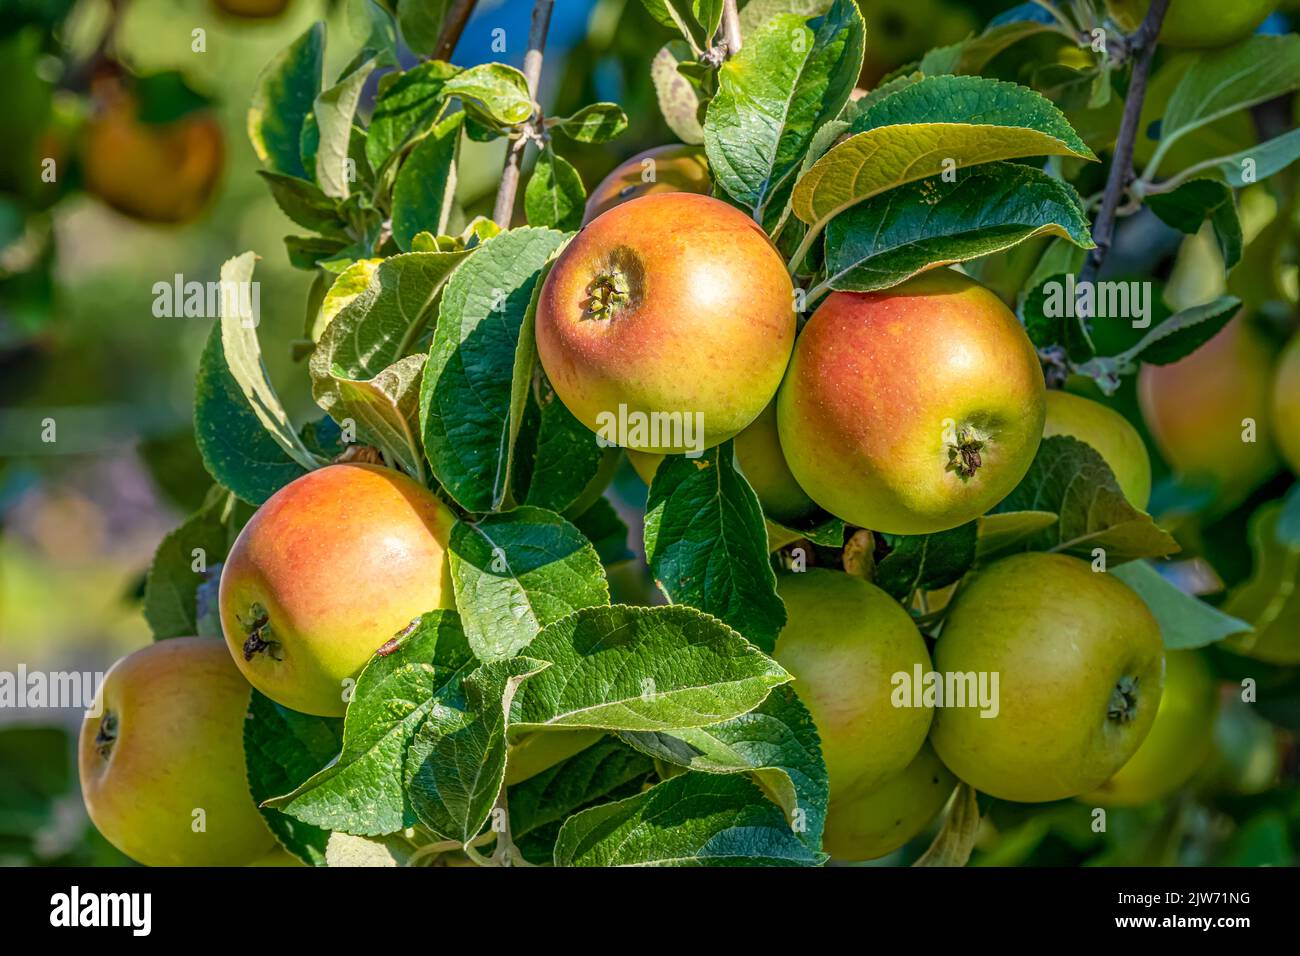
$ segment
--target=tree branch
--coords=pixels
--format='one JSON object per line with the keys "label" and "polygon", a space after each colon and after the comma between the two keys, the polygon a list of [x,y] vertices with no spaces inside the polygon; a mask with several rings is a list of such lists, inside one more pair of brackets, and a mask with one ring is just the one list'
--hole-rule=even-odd
{"label": "tree branch", "polygon": [[735,56],[741,49],[742,41],[737,4],[736,0],[724,0],[722,21],[723,37],[726,44],[728,57]]}
{"label": "tree branch", "polygon": [[510,227],[520,175],[520,167],[533,123],[540,119],[540,107],[536,104],[543,62],[544,51],[554,0],[535,0],[532,15],[528,50],[525,55],[523,72],[528,84],[530,95],[534,101],[534,117],[525,129],[510,145],[495,204],[493,218],[496,224],[504,230]]}
{"label": "tree branch", "polygon": [[1135,55],[1121,123],[1100,208],[1094,224],[1092,237],[1096,246],[1089,254],[1080,275],[1080,282],[1095,281],[1112,243],[1116,224],[1116,213],[1123,193],[1135,176],[1132,161],[1137,131],[1158,34],[1171,0],[1151,0],[1146,16],[1127,46]]}
{"label": "tree branch", "polygon": [[461,36],[476,7],[477,0],[454,0],[447,15],[434,52],[434,59],[450,61]]}

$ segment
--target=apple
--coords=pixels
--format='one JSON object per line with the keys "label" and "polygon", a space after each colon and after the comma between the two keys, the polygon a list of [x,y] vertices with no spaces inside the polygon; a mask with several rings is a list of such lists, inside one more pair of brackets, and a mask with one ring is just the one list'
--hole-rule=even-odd
{"label": "apple", "polygon": [[1208,664],[1197,651],[1170,651],[1166,657],[1165,682],[1155,720],[1149,733],[1136,752],[1112,777],[1095,790],[1078,798],[1091,805],[1112,806],[1133,806],[1165,798],[1177,791],[1205,764],[1213,749],[1213,735],[1218,699],[1217,687]]}
{"label": "apple", "polygon": [[951,608],[936,646],[935,665],[940,674],[998,675],[998,710],[993,717],[972,706],[938,708],[930,738],[941,760],[963,781],[992,796],[1021,803],[1064,799],[1099,787],[1134,755],[1155,720],[1163,683],[1164,657],[1159,626],[1143,601],[1120,580],[1074,557],[1039,552],[1020,554],[996,562],[966,580]]}
{"label": "apple", "polygon": [[786,604],[788,619],[777,640],[773,656],[794,677],[793,688],[808,708],[819,734],[829,777],[831,802],[849,793],[867,791],[904,770],[920,751],[930,726],[933,708],[925,706],[896,707],[893,702],[895,673],[913,676],[918,665],[923,673],[930,670],[930,657],[924,641],[910,616],[884,591],[860,578],[828,569],[816,568],[778,576],[778,592]]}
{"label": "apple", "polygon": [[[1158,37],[1160,44],[1175,47],[1201,48],[1227,46],[1248,37],[1279,5],[1279,0],[1171,0]],[[1150,5],[1150,0],[1106,0],[1107,11],[1126,32],[1133,32],[1140,25]]]}
{"label": "apple", "polygon": [[243,747],[243,726],[251,691],[220,640],[176,637],[149,645],[116,662],[105,676],[94,707],[82,723],[78,748],[79,774],[84,801],[91,820],[109,842],[136,861],[151,866],[235,866],[251,863],[277,846],[256,807],[247,785]]}
{"label": "apple", "polygon": [[119,212],[146,222],[175,224],[194,219],[208,203],[220,175],[224,157],[223,133],[217,119],[208,110],[198,110],[166,123],[144,123],[138,117],[138,104],[130,94],[120,89],[101,87],[97,93],[99,111],[87,123],[81,145],[81,159],[86,190]]}
{"label": "apple", "polygon": [[1110,468],[1127,500],[1138,509],[1146,510],[1151,488],[1151,466],[1144,442],[1134,427],[1120,414],[1107,406],[1083,397],[1056,390],[1048,390],[1043,437],[1064,435],[1083,441],[1099,453]]}
{"label": "apple", "polygon": [[303,867],[307,865],[284,849],[277,849],[245,865],[250,867],[261,868],[286,867]]}
{"label": "apple", "polygon": [[881,532],[916,535],[947,530],[980,516],[1008,494],[1026,474],[1042,437],[1045,412],[1045,386],[1036,351],[1016,317],[996,295],[961,273],[939,268],[886,291],[867,293],[833,292],[824,300],[803,329],[777,400],[780,443],[795,480],[822,508],[854,525]]}
{"label": "apple", "polygon": [[[1194,480],[1213,482],[1218,492],[1217,510],[1226,511],[1246,497],[1249,492],[1277,470],[1278,460],[1272,444],[1271,398],[1272,348],[1240,315],[1203,346],[1175,363],[1160,366],[1144,365],[1138,375],[1138,397],[1143,416],[1161,454],[1175,471]],[[1247,419],[1255,423],[1254,442],[1244,441]]]}
{"label": "apple", "polygon": [[822,849],[841,860],[869,860],[879,858],[901,847],[924,829],[945,806],[957,782],[955,777],[940,760],[928,741],[906,768],[869,790],[851,792],[831,801],[828,806]]}
{"label": "apple", "polygon": [[345,691],[373,654],[425,611],[455,606],[446,549],[455,516],[450,508],[417,482],[396,471],[370,464],[338,464],[312,471],[279,490],[258,509],[238,537],[222,569],[219,591],[220,617],[226,641],[238,667],[253,686],[282,705],[309,714],[340,717],[346,709]]}
{"label": "apple", "polygon": [[781,257],[755,222],[722,201],[686,193],[662,193],[641,197],[611,209],[583,228],[558,257],[542,288],[536,310],[536,338],[541,363],[557,395],[575,417],[597,433],[625,447],[665,454],[707,449],[736,435],[757,418],[774,394],[787,364],[795,333],[792,284]]}
{"label": "apple", "polygon": [[1296,335],[1288,344],[1282,354],[1273,384],[1272,399],[1272,413],[1277,443],[1283,457],[1293,472],[1300,474],[1300,335]]}
{"label": "apple", "polygon": [[279,15],[287,7],[289,0],[213,0],[215,7],[222,12],[233,16],[247,18],[265,18]]}
{"label": "apple", "polygon": [[702,147],[670,144],[652,148],[635,155],[618,166],[597,185],[587,200],[583,224],[589,223],[603,213],[634,198],[655,193],[680,192],[707,195],[713,190],[707,162]]}

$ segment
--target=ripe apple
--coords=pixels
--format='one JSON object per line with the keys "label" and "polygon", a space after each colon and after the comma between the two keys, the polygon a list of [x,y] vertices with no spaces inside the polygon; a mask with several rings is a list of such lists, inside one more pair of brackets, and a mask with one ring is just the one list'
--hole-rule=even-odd
{"label": "ripe apple", "polygon": [[794,676],[793,687],[811,714],[818,731],[829,776],[831,801],[853,792],[866,792],[902,771],[915,758],[925,740],[933,712],[932,707],[896,707],[893,702],[895,673],[913,676],[918,665],[923,673],[930,671],[930,658],[924,641],[909,615],[883,590],[858,577],[828,569],[815,568],[778,577],[778,592],[786,604],[788,619],[777,640],[773,657]]}
{"label": "ripe apple", "polygon": [[661,453],[703,450],[735,436],[755,419],[772,398],[784,372],[795,335],[792,284],[780,256],[757,224],[733,207],[709,197],[683,193],[659,193],[621,204],[585,226],[559,256],[542,287],[536,313],[536,336],[540,360],[555,391],[569,410],[592,430],[627,447]]}
{"label": "ripe apple", "polygon": [[928,741],[904,770],[866,791],[855,790],[829,802],[822,848],[834,857],[843,860],[869,860],[879,858],[901,847],[924,829],[944,807],[957,782],[955,777],[942,763]]}
{"label": "ripe apple", "polygon": [[678,144],[670,144],[649,149],[630,158],[618,166],[597,185],[588,198],[583,221],[584,225],[610,209],[641,196],[658,193],[679,192],[708,195],[713,188],[703,148]]}
{"label": "ripe apple", "polygon": [[1155,720],[1149,733],[1136,752],[1112,777],[1095,790],[1078,798],[1089,805],[1130,806],[1165,798],[1181,788],[1205,763],[1213,749],[1213,733],[1217,709],[1218,694],[1212,672],[1202,656],[1194,651],[1170,651],[1166,657],[1165,682]]}
{"label": "ripe apple", "polygon": [[251,691],[219,639],[175,638],[148,645],[116,663],[105,676],[95,708],[99,716],[87,715],[81,727],[78,752],[81,789],[91,820],[109,842],[136,861],[151,866],[234,866],[247,864],[270,852],[277,844],[262,819],[248,790],[243,749],[243,726]]}
{"label": "ripe apple", "polygon": [[222,170],[224,150],[222,129],[214,116],[206,110],[194,111],[168,123],[145,123],[138,119],[138,105],[131,95],[123,90],[101,88],[98,95],[100,110],[87,124],[81,147],[81,160],[87,190],[121,213],[146,222],[179,223],[193,219],[202,211],[212,194]]}
{"label": "ripe apple", "polygon": [[339,717],[346,709],[344,691],[376,651],[426,610],[452,607],[454,599],[446,548],[455,518],[449,507],[416,482],[394,470],[366,464],[340,464],[309,472],[278,491],[256,512],[239,535],[222,570],[219,593],[220,614],[226,641],[237,664],[252,685],[280,704],[308,714]]}
{"label": "ripe apple", "polygon": [[1099,453],[1113,472],[1122,491],[1129,502],[1139,509],[1145,509],[1149,499],[1151,484],[1151,466],[1144,442],[1134,427],[1119,413],[1095,401],[1058,390],[1049,390],[1047,394],[1046,417],[1043,436],[1065,435],[1083,441]]}
{"label": "ripe apple", "polygon": [[991,292],[955,270],[930,270],[892,289],[870,293],[831,292],[803,329],[777,400],[780,445],[797,483],[824,509],[852,524],[889,534],[924,534],[949,529],[980,516],[1010,492],[1026,473],[1041,440],[1045,413],[1045,385],[1035,349],[1014,314]]}
{"label": "ripe apple", "polygon": [[1272,400],[1272,412],[1278,448],[1293,472],[1300,474],[1300,335],[1296,335],[1283,351],[1273,385]]}
{"label": "ripe apple", "polygon": [[214,0],[214,4],[220,11],[234,16],[248,18],[265,18],[279,15],[288,6],[288,0]]}
{"label": "ripe apple", "polygon": [[1164,675],[1164,654],[1159,626],[1143,601],[1120,580],[1074,557],[1039,552],[1016,555],[996,562],[967,580],[952,606],[935,649],[937,672],[998,675],[998,712],[987,718],[975,707],[937,708],[931,740],[940,758],[961,779],[996,798],[1024,802],[1041,802],[1067,798],[1094,789],[1109,778],[1135,753],[1156,718]]}
{"label": "ripe apple", "polygon": [[[1271,395],[1272,348],[1240,315],[1227,324],[1214,338],[1193,353],[1175,363],[1160,366],[1144,365],[1138,375],[1138,396],[1143,416],[1162,455],[1176,471],[1190,478],[1214,482],[1218,492],[1217,510],[1227,511],[1278,468],[1278,460],[1272,444]],[[1247,419],[1255,421],[1254,442],[1243,440]]]}
{"label": "ripe apple", "polygon": [[[1159,43],[1166,46],[1201,48],[1227,46],[1247,37],[1278,7],[1281,0],[1171,0],[1159,34]],[[1126,32],[1134,32],[1146,14],[1151,0],[1106,0],[1106,5],[1111,15]]]}

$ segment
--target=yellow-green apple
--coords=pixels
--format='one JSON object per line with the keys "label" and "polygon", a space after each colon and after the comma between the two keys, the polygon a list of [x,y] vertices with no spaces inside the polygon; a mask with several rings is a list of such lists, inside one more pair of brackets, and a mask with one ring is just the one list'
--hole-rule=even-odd
{"label": "yellow-green apple", "polygon": [[1026,474],[1041,440],[1045,413],[1045,385],[1035,349],[1014,314],[990,291],[954,270],[929,271],[887,291],[868,293],[833,292],[820,305],[801,333],[777,401],[780,443],[795,480],[822,508],[855,525],[886,533],[921,534],[946,530],[976,518],[1006,496]]}
{"label": "yellow-green apple", "polygon": [[907,767],[922,747],[934,713],[931,705],[895,706],[896,674],[908,678],[930,671],[930,658],[924,641],[910,616],[886,592],[859,577],[827,569],[815,568],[778,577],[778,592],[786,604],[788,619],[775,645],[774,658],[794,676],[793,688],[810,712],[819,735],[829,777],[831,801],[851,792],[870,790]]}
{"label": "yellow-green apple", "polygon": [[611,209],[582,229],[556,260],[542,288],[536,312],[536,337],[540,360],[555,391],[572,414],[599,435],[625,447],[661,453],[701,451],[735,436],[755,419],[772,398],[786,366],[795,334],[792,284],[779,254],[757,224],[732,206],[710,197],[684,193],[661,193],[638,198]]}
{"label": "yellow-green apple", "polygon": [[828,806],[823,841],[823,849],[835,858],[845,860],[872,860],[893,852],[922,831],[944,807],[956,784],[956,777],[942,763],[928,741],[905,769],[869,790],[855,790],[831,800]]}
{"label": "yellow-green apple", "polygon": [[1216,510],[1227,511],[1276,470],[1279,462],[1272,443],[1271,398],[1270,392],[1273,358],[1269,344],[1240,316],[1231,321],[1205,345],[1175,363],[1160,366],[1144,365],[1138,375],[1138,395],[1142,413],[1160,452],[1173,469],[1189,478],[1213,482],[1217,490]]}
{"label": "yellow-green apple", "polygon": [[618,166],[597,185],[587,199],[583,224],[590,222],[603,213],[634,198],[656,193],[681,192],[708,195],[713,188],[703,148],[678,144],[670,144],[649,149],[630,158]]}
{"label": "yellow-green apple", "polygon": [[283,849],[276,849],[270,853],[247,864],[246,866],[260,868],[285,867],[302,867],[306,865],[299,859]]}
{"label": "yellow-green apple", "polygon": [[1127,500],[1139,509],[1145,509],[1149,499],[1151,484],[1151,466],[1145,445],[1137,431],[1122,415],[1107,406],[1083,397],[1051,389],[1047,394],[1044,437],[1059,435],[1070,436],[1086,443],[1099,453],[1110,468]]}
{"label": "yellow-green apple", "polygon": [[1283,457],[1293,472],[1300,474],[1300,335],[1296,335],[1283,351],[1273,384],[1272,401],[1272,411],[1277,443]]}
{"label": "yellow-green apple", "polygon": [[223,567],[219,592],[220,618],[230,652],[250,683],[271,699],[300,712],[325,716],[343,715],[351,682],[378,649],[425,611],[455,606],[446,549],[454,519],[451,509],[417,482],[394,470],[366,464],[338,464],[312,471],[279,490],[259,508],[239,535]]}
{"label": "yellow-green apple", "polygon": [[1197,651],[1170,651],[1166,657],[1165,682],[1155,720],[1146,738],[1135,753],[1114,775],[1095,790],[1078,798],[1089,805],[1131,806],[1165,798],[1179,789],[1205,764],[1213,749],[1213,733],[1218,701],[1217,687],[1208,664]]}
{"label": "yellow-green apple", "polygon": [[81,788],[90,819],[109,842],[137,862],[152,866],[236,866],[250,863],[271,851],[276,845],[249,792],[244,762],[243,727],[251,691],[220,640],[176,637],[149,645],[116,662],[105,676],[95,705],[82,723],[78,751]]}
{"label": "yellow-green apple", "polygon": [[938,673],[998,676],[996,714],[971,707],[938,707],[930,739],[942,761],[960,778],[978,790],[1009,801],[1040,802],[1067,798],[1093,789],[1112,776],[1136,752],[1155,719],[1163,685],[1164,657],[1159,626],[1143,601],[1120,580],[1074,557],[1039,552],[1012,556],[996,562],[967,579],[950,610],[934,653]]}
{"label": "yellow-green apple", "polygon": [[180,223],[195,218],[205,207],[214,190],[222,169],[224,152],[222,128],[210,111],[198,110],[166,123],[145,123],[138,118],[138,105],[132,95],[113,84],[96,87],[97,113],[87,122],[81,144],[81,161],[87,190],[121,213],[143,221],[161,223]]}
{"label": "yellow-green apple", "polygon": [[[1249,36],[1279,6],[1279,0],[1171,0],[1159,33],[1159,42],[1167,46],[1201,48],[1227,46]],[[1150,0],[1106,0],[1106,6],[1111,15],[1125,31],[1132,32],[1140,25],[1150,5]]]}
{"label": "yellow-green apple", "polygon": [[288,0],[214,0],[214,4],[220,11],[234,16],[248,18],[263,18],[277,16],[288,6]]}

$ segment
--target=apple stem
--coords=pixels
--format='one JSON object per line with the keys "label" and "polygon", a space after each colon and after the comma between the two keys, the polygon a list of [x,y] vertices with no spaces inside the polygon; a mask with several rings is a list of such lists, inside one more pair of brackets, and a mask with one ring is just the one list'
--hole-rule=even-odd
{"label": "apple stem", "polygon": [[955,472],[964,482],[973,477],[982,465],[981,451],[987,443],[969,427],[963,427],[958,434],[956,443],[948,443],[948,461],[947,470]]}
{"label": "apple stem", "polygon": [[1107,713],[1108,718],[1121,723],[1125,723],[1135,718],[1137,711],[1137,702],[1138,678],[1126,675],[1117,682],[1112,692]]}
{"label": "apple stem", "polygon": [[105,710],[94,740],[95,748],[103,760],[108,758],[117,738],[117,717],[115,712]]}

